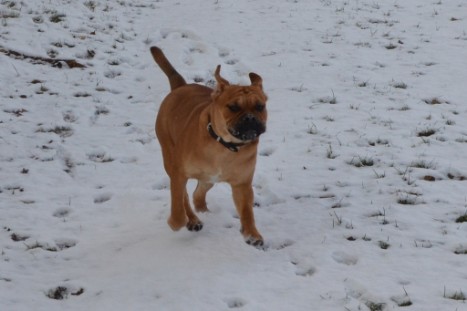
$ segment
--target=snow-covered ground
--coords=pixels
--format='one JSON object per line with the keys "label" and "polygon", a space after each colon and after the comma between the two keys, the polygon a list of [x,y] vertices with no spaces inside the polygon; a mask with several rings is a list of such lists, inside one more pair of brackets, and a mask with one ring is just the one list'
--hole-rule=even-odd
{"label": "snow-covered ground", "polygon": [[[0,310],[399,310],[467,310],[467,125],[467,3],[463,0],[424,1],[324,0],[237,0],[125,1],[1,0],[0,11]],[[224,77],[235,83],[247,83],[250,70],[262,75],[269,100],[268,130],[261,140],[254,184],[257,226],[267,241],[263,251],[245,244],[239,230],[239,223],[227,184],[218,184],[208,195],[209,214],[200,215],[206,227],[199,233],[171,231],[166,223],[169,210],[168,179],[163,169],[160,148],[152,130],[159,103],[169,90],[168,81],[151,58],[149,46],[160,46],[179,71],[190,81],[211,85],[213,70],[220,63]],[[86,68],[59,68],[37,58],[16,59],[9,51],[35,57],[74,60]]]}

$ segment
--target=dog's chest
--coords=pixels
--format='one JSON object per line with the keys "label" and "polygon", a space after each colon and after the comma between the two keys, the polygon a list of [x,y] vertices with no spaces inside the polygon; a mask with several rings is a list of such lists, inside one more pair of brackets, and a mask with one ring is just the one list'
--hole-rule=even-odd
{"label": "dog's chest", "polygon": [[222,181],[221,174],[221,172],[217,172],[219,173],[212,175],[208,177],[209,183],[213,183],[211,184],[217,183]]}

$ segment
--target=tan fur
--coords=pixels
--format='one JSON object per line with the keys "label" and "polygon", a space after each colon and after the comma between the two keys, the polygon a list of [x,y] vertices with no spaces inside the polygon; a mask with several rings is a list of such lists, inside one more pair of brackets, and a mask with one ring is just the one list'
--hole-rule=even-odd
{"label": "tan fur", "polygon": [[[151,52],[155,60],[168,77],[172,90],[162,102],[156,120],[156,134],[161,146],[165,169],[170,178],[171,202],[171,213],[167,223],[174,230],[178,230],[185,226],[190,230],[199,231],[202,227],[202,223],[191,208],[186,187],[187,180],[191,178],[198,180],[198,185],[193,195],[193,201],[196,212],[208,211],[205,198],[207,192],[215,182],[226,182],[231,185],[234,202],[240,218],[243,236],[249,244],[262,245],[263,239],[256,228],[253,211],[253,194],[252,183],[256,162],[258,139],[244,140],[231,134],[233,128],[240,123],[245,114],[251,115],[260,123],[265,125],[267,117],[266,109],[260,111],[259,104],[266,104],[267,98],[262,89],[262,78],[255,73],[250,74],[251,86],[232,85],[220,75],[220,65],[215,72],[217,86],[215,90],[198,84],[187,84],[183,78],[172,66],[158,47],[152,47]],[[228,149],[210,135],[206,128],[210,122],[215,133],[228,143],[242,143],[237,152]],[[232,103],[239,107],[236,112],[228,108]]]}

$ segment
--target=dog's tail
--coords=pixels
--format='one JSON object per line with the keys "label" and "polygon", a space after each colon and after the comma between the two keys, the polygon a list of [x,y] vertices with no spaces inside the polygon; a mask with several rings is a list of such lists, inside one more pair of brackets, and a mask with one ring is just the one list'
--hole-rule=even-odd
{"label": "dog's tail", "polygon": [[172,90],[182,86],[186,85],[186,82],[182,76],[178,73],[165,56],[160,48],[154,46],[150,48],[150,50],[152,55],[155,61],[167,76]]}

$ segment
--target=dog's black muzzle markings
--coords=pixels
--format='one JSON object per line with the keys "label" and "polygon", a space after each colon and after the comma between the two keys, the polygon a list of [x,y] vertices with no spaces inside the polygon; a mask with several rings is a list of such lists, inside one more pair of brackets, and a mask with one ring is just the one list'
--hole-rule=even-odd
{"label": "dog's black muzzle markings", "polygon": [[243,141],[250,141],[254,140],[259,137],[263,133],[264,133],[266,129],[264,124],[258,120],[256,116],[252,114],[245,114],[235,126],[234,128],[230,129],[230,133],[235,137]]}

